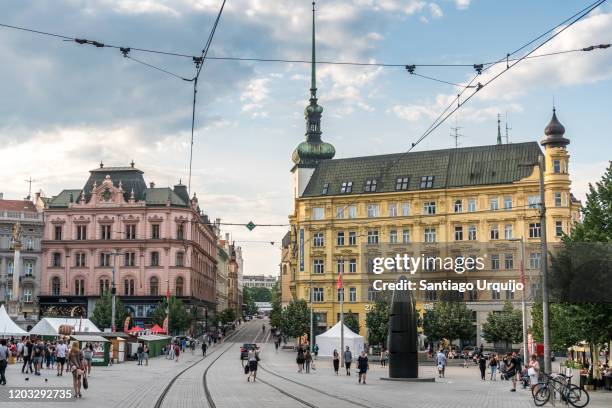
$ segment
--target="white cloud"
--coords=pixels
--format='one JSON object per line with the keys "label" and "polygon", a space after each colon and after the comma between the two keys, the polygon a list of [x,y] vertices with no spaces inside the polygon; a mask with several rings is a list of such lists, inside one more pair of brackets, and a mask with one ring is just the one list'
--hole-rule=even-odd
{"label": "white cloud", "polygon": [[457,9],[462,10],[469,8],[471,0],[455,0],[455,4]]}
{"label": "white cloud", "polygon": [[268,99],[269,91],[269,86],[270,78],[256,78],[249,81],[246,86],[240,97],[240,101],[243,102],[242,111],[244,112],[248,112],[262,108],[264,102]]}
{"label": "white cloud", "polygon": [[435,3],[429,3],[430,12],[433,19],[434,18],[439,18],[443,17],[443,12],[439,5]]}

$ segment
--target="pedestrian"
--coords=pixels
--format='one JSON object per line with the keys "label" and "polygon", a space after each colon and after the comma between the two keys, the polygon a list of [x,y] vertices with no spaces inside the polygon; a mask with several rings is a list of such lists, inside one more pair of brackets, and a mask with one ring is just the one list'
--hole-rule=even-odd
{"label": "pedestrian", "polygon": [[490,359],[489,362],[489,366],[491,370],[491,379],[492,381],[496,381],[496,374],[498,363],[496,354],[492,354]]}
{"label": "pedestrian", "polygon": [[42,367],[43,363],[44,353],[44,344],[41,339],[35,342],[33,349],[33,357],[32,361],[34,365],[34,375],[39,376],[41,375],[40,371]]}
{"label": "pedestrian", "polygon": [[206,357],[207,347],[207,345],[205,341],[201,343],[203,344],[202,345],[201,347],[203,355],[203,357]]}
{"label": "pedestrian", "polygon": [[539,363],[537,359],[537,355],[536,354],[532,354],[528,363],[528,372],[530,383],[531,389],[533,390],[538,384],[538,379],[540,371],[540,368]]}
{"label": "pedestrian", "polygon": [[381,349],[380,358],[381,366],[384,367],[386,366],[386,350],[383,346]]}
{"label": "pedestrian", "polygon": [[51,353],[50,344],[49,342],[45,342],[44,345],[44,366],[45,364],[47,370],[51,368]]}
{"label": "pedestrian", "polygon": [[314,356],[314,360],[317,360],[318,358],[319,346],[316,344],[314,344],[312,349]]}
{"label": "pedestrian", "polygon": [[22,362],[23,356],[23,352],[24,342],[22,338],[17,344],[17,351],[18,353],[17,358],[17,362]]}
{"label": "pedestrian", "polygon": [[143,349],[143,358],[145,362],[145,366],[148,366],[149,351],[149,347],[148,344],[144,344]]}
{"label": "pedestrian", "polygon": [[251,349],[248,353],[248,361],[249,373],[247,379],[248,383],[250,380],[252,376],[254,383],[256,380],[256,376],[259,358],[257,349]]}
{"label": "pedestrian", "polygon": [[352,360],[352,354],[350,350],[349,346],[347,346],[344,352],[343,358],[344,356],[344,362],[346,370],[346,375],[349,376],[350,376],[350,371]]}
{"label": "pedestrian", "polygon": [[50,348],[50,363],[51,367],[50,367],[52,370],[55,369],[56,355],[56,344],[54,343],[50,343],[49,350]]}
{"label": "pedestrian", "polygon": [[481,375],[481,380],[485,381],[485,376],[487,363],[486,359],[482,353],[481,355],[480,353],[478,362]]}
{"label": "pedestrian", "polygon": [[366,377],[369,366],[368,359],[364,351],[361,351],[359,356],[357,360],[357,366],[359,374],[359,383],[363,383],[365,386],[366,382]]}
{"label": "pedestrian", "polygon": [[298,368],[298,373],[301,373],[304,367],[305,360],[304,351],[302,347],[301,346],[298,348],[296,361]]}
{"label": "pedestrian", "polygon": [[175,361],[177,364],[179,360],[179,356],[181,352],[181,349],[179,345],[177,343],[175,346]]}
{"label": "pedestrian", "polygon": [[137,350],[137,356],[138,364],[136,365],[142,365],[143,359],[144,350],[143,343],[140,343],[140,341]]}
{"label": "pedestrian", "polygon": [[62,339],[60,339],[59,342],[56,347],[57,363],[57,376],[63,376],[64,366],[66,362],[67,347],[66,345]]}
{"label": "pedestrian", "polygon": [[339,367],[339,362],[340,364],[339,358],[339,354],[337,350],[338,349],[334,349],[333,354],[333,366],[335,374],[336,375],[338,375]]}
{"label": "pedestrian", "polygon": [[447,362],[447,358],[443,350],[441,349],[440,349],[436,356],[436,362],[438,370],[439,376],[439,378],[444,378],[445,376],[445,369]]}
{"label": "pedestrian", "polygon": [[519,361],[516,355],[516,352],[514,352],[508,356],[509,360],[506,377],[512,381],[512,387],[511,392],[516,392],[516,375],[521,373]]}
{"label": "pedestrian", "polygon": [[74,341],[71,346],[70,351],[68,355],[68,366],[72,368],[74,395],[75,398],[81,398],[81,382],[85,375],[83,358],[83,354],[79,347],[78,341]]}
{"label": "pedestrian", "polygon": [[111,341],[111,343],[109,347],[109,366],[112,366],[114,361],[114,355],[113,357],[114,351],[114,345]]}
{"label": "pedestrian", "polygon": [[87,342],[83,350],[83,354],[84,370],[87,376],[89,376],[91,372],[91,368],[93,356],[93,347],[91,343]]}
{"label": "pedestrian", "polygon": [[9,350],[6,344],[7,344],[6,339],[0,339],[0,385],[6,385],[7,381],[5,375],[8,362]]}
{"label": "pedestrian", "polygon": [[464,368],[468,368],[468,364],[469,356],[467,349],[466,351],[464,351],[462,356],[464,363],[463,361],[463,366]]}
{"label": "pedestrian", "polygon": [[306,349],[306,352],[304,353],[305,371],[307,374],[310,373],[310,369],[313,358],[311,353],[309,349]]}

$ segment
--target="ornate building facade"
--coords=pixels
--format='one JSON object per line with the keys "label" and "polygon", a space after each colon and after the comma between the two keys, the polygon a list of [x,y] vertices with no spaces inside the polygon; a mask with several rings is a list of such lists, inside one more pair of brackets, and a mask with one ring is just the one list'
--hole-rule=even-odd
{"label": "ornate building facade", "polygon": [[46,202],[44,211],[45,217],[42,283],[40,302],[41,314],[45,316],[90,316],[97,299],[115,284],[117,294],[123,302],[137,324],[148,324],[153,310],[167,292],[181,299],[197,319],[195,326],[198,332],[205,326],[205,315],[210,319],[214,316],[216,299],[215,287],[217,254],[216,237],[214,228],[199,207],[195,194],[190,199],[186,187],[180,183],[171,188],[156,188],[154,184],[146,185],[142,171],[135,168],[133,161],[129,167],[105,167],[101,163],[99,168],[92,170],[83,188],[63,191]]}

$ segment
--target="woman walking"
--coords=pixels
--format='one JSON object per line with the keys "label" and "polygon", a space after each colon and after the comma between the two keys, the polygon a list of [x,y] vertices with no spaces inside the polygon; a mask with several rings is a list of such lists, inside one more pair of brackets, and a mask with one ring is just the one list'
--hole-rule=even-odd
{"label": "woman walking", "polygon": [[32,344],[30,340],[27,340],[23,346],[23,365],[21,371],[23,373],[28,371],[31,373],[33,372],[32,368],[32,364],[30,358],[31,353],[32,349]]}
{"label": "woman walking", "polygon": [[333,355],[333,366],[335,374],[336,375],[338,375],[339,369],[339,362],[340,364],[339,358],[339,354],[337,350],[335,349],[334,348]]}
{"label": "woman walking", "polygon": [[313,360],[312,355],[309,349],[307,349],[304,355],[305,371],[307,374],[310,373],[310,369],[312,361]]}
{"label": "woman walking", "polygon": [[148,366],[149,351],[149,347],[148,344],[145,344],[143,348],[143,358],[145,362],[145,366]]}
{"label": "woman walking", "polygon": [[75,398],[81,398],[81,381],[85,375],[84,366],[84,358],[82,353],[79,347],[78,341],[73,341],[68,357],[68,366],[72,368],[74,395]]}
{"label": "woman walking", "polygon": [[382,368],[383,367],[385,367],[387,362],[388,354],[387,350],[383,347],[381,349],[380,359]]}
{"label": "woman walking", "polygon": [[259,360],[257,349],[253,349],[248,351],[248,357],[249,373],[247,377],[247,380],[249,383],[252,376],[254,383],[256,380],[256,376],[258,364],[258,358]]}
{"label": "woman walking", "polygon": [[528,372],[530,383],[531,389],[533,390],[538,384],[538,380],[540,369],[539,363],[537,360],[537,355],[533,353],[530,357],[530,361],[528,363]]}
{"label": "woman walking", "polygon": [[491,375],[490,379],[493,381],[496,381],[496,374],[498,362],[497,363],[497,358],[495,354],[492,354],[492,355],[489,362],[489,366],[491,370]]}
{"label": "woman walking", "polygon": [[368,359],[364,351],[361,351],[359,356],[357,359],[357,368],[359,372],[359,383],[363,383],[365,386],[366,382],[366,377],[369,366]]}
{"label": "woman walking", "polygon": [[91,372],[91,368],[93,355],[93,347],[92,345],[89,341],[85,346],[83,350],[84,369],[85,373],[89,376]]}
{"label": "woman walking", "polygon": [[300,346],[298,349],[296,361],[298,368],[298,373],[301,373],[304,367],[305,358],[304,354],[304,350]]}

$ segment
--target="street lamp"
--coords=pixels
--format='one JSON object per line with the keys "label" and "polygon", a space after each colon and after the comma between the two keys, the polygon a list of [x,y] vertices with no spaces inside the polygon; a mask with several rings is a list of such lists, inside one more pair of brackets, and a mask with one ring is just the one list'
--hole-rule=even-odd
{"label": "street lamp", "polygon": [[528,357],[527,342],[527,321],[526,312],[525,289],[525,242],[523,236],[519,238],[508,239],[510,241],[520,241],[521,257],[520,263],[521,275],[521,282],[523,285],[521,300],[522,312],[522,323],[523,345],[523,360],[525,364],[529,361]]}
{"label": "street lamp", "polygon": [[111,318],[111,329],[114,333],[116,330],[116,323],[115,319],[116,309],[116,284],[115,280],[116,260],[116,256],[120,253],[118,251],[110,252],[113,256],[112,279],[111,293],[112,295]]}

